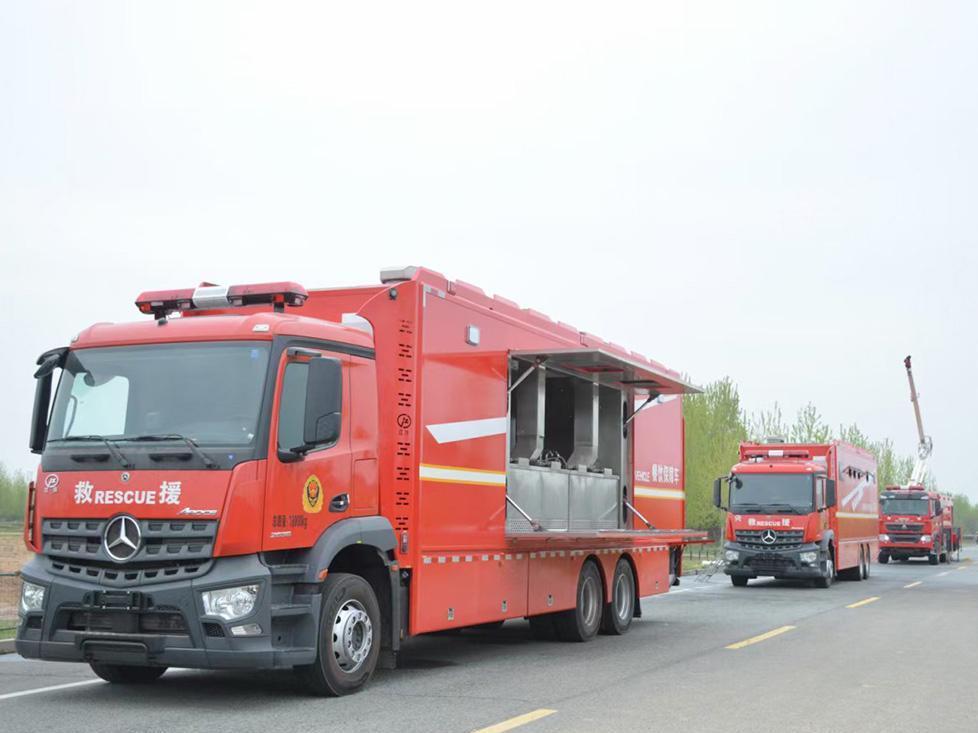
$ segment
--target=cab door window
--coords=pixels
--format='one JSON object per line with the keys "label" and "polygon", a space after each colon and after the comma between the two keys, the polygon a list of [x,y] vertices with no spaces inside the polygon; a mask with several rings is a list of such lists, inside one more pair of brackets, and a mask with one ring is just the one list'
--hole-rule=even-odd
{"label": "cab door window", "polygon": [[308,362],[291,362],[286,365],[282,380],[279,415],[277,446],[280,451],[289,451],[303,445],[303,436],[305,412],[305,399],[309,368]]}

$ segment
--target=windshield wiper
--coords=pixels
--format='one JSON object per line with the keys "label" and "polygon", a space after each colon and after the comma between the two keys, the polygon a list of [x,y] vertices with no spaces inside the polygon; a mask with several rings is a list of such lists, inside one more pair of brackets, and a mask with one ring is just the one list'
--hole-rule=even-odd
{"label": "windshield wiper", "polygon": [[194,440],[186,436],[176,433],[171,433],[167,434],[150,434],[134,436],[125,436],[119,439],[120,441],[143,442],[147,442],[182,441],[189,447],[193,454],[201,460],[208,469],[213,469],[218,468],[218,464],[198,446]]}
{"label": "windshield wiper", "polygon": [[744,503],[739,503],[731,506],[731,510],[735,513],[761,513],[761,504],[745,502]]}
{"label": "windshield wiper", "polygon": [[800,508],[793,505],[785,503],[773,503],[766,505],[772,508],[776,511],[782,511],[797,514],[804,513]]}
{"label": "windshield wiper", "polygon": [[122,452],[118,449],[110,439],[100,435],[82,435],[78,436],[70,436],[63,438],[50,440],[49,443],[78,442],[101,442],[106,446],[112,456],[126,469],[131,469],[132,465]]}

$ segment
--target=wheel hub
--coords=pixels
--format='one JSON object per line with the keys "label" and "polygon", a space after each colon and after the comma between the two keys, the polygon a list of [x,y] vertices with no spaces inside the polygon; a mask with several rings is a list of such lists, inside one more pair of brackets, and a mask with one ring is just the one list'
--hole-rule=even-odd
{"label": "wheel hub", "polygon": [[343,671],[351,673],[357,670],[363,663],[369,654],[373,644],[372,625],[369,617],[362,605],[353,599],[343,604],[337,612],[332,629],[332,650],[338,664]]}

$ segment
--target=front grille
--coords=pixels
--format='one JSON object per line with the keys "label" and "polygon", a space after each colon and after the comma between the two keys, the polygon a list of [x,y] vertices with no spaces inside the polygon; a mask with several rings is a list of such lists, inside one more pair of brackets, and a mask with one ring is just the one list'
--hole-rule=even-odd
{"label": "front grille", "polygon": [[171,611],[153,611],[142,613],[120,610],[76,610],[68,613],[64,621],[63,628],[70,631],[186,635],[187,631],[185,620],[179,612]]}
{"label": "front grille", "polygon": [[915,532],[919,534],[922,533],[923,528],[923,524],[909,523],[899,523],[889,523],[885,525],[887,532]]}
{"label": "front grille", "polygon": [[763,574],[778,574],[793,567],[793,563],[786,558],[780,557],[772,557],[756,556],[748,560],[749,566],[756,572]]}
{"label": "front grille", "polygon": [[47,559],[49,572],[114,587],[164,582],[201,576],[209,570],[218,526],[215,520],[138,520],[141,538],[138,549],[128,561],[119,564],[107,555],[103,542],[104,529],[110,520],[106,519],[80,520],[45,519],[42,524],[42,553]]}
{"label": "front grille", "polygon": [[[778,551],[798,548],[803,544],[804,530],[795,530],[763,529],[761,530],[736,530],[735,535],[736,541],[745,547],[753,549]],[[774,541],[766,544],[762,538],[768,532],[774,533]]]}
{"label": "front grille", "polygon": [[920,534],[908,535],[904,535],[890,534],[890,543],[906,544],[907,543],[919,543],[920,539]]}

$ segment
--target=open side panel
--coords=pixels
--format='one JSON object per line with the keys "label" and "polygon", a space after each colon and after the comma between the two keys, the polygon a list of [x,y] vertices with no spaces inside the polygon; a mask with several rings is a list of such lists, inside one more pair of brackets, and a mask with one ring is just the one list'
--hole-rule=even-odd
{"label": "open side panel", "polygon": [[617,529],[626,525],[622,512],[623,478],[630,464],[624,423],[627,407],[625,390],[602,383],[594,373],[548,368],[549,356],[534,351],[530,359],[517,357],[510,359],[509,456],[507,467],[507,493],[511,502],[507,507],[506,529],[508,533],[531,532],[535,529],[524,513],[546,531],[585,531]]}

